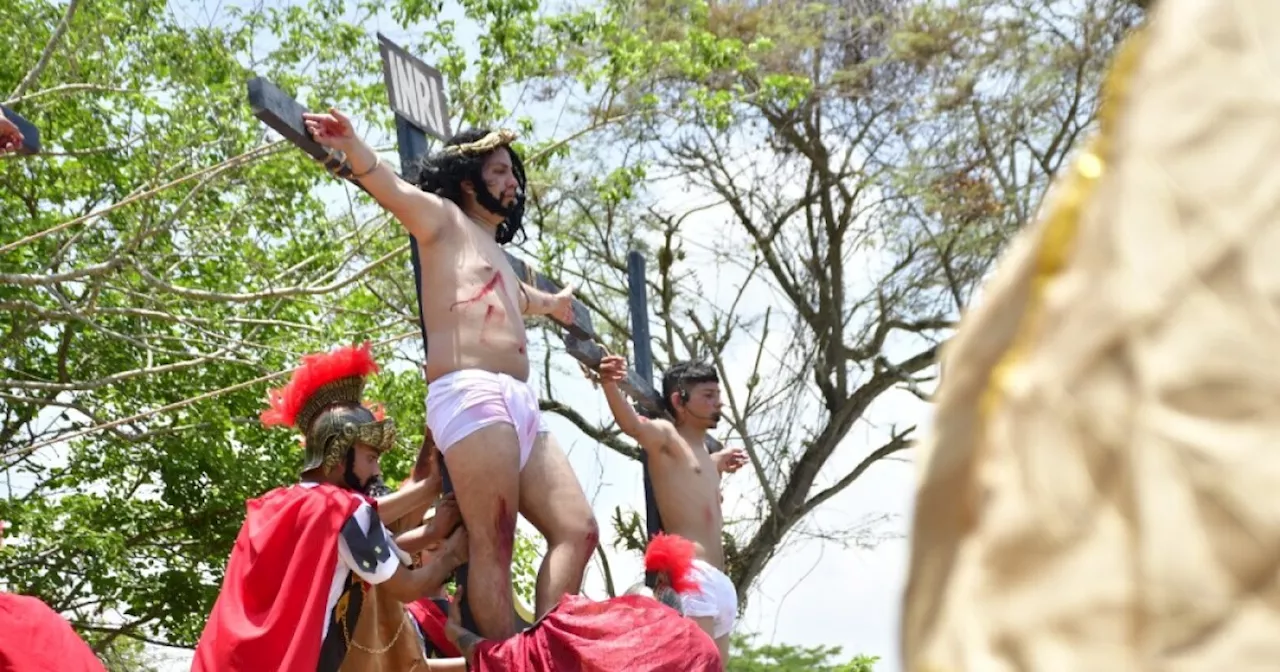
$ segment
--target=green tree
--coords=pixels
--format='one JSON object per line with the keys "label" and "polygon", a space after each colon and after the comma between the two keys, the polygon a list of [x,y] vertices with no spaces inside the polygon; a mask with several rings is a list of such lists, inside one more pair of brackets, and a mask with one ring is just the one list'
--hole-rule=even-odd
{"label": "green tree", "polygon": [[[337,0],[251,7],[136,0],[109,3],[20,0],[5,7],[6,18],[29,28],[0,35],[0,98],[42,127],[47,153],[0,158],[0,348],[0,463],[7,489],[0,516],[12,523],[10,544],[0,553],[0,574],[7,588],[37,594],[73,620],[97,652],[109,652],[121,636],[184,646],[194,645],[214,596],[247,499],[295,478],[300,455],[297,437],[258,424],[264,393],[302,354],[358,339],[373,340],[387,369],[368,390],[404,428],[404,446],[418,446],[423,425],[416,322],[411,311],[389,312],[378,290],[407,277],[407,247],[397,225],[366,201],[336,203],[332,180],[301,154],[268,137],[245,103],[245,81],[257,72],[294,91],[312,108],[335,103],[369,120],[375,133],[389,122],[377,52],[362,24],[388,7],[378,1],[350,7]],[[405,449],[383,461],[391,479],[406,475],[414,451]],[[532,551],[526,542],[519,571],[527,595]]]}
{"label": "green tree", "polygon": [[156,667],[148,656],[143,643],[137,640],[125,638],[118,638],[104,650],[98,653],[98,657],[108,672],[158,672]]}
{"label": "green tree", "polygon": [[841,647],[835,646],[802,647],[786,645],[758,644],[754,641],[754,636],[735,632],[731,641],[731,658],[726,672],[874,672],[874,666],[879,658],[875,656],[857,655],[843,662],[844,656]]}

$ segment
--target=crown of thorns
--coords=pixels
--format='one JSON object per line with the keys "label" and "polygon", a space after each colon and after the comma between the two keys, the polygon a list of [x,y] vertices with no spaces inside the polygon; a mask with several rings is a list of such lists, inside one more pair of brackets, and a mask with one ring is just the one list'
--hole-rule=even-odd
{"label": "crown of thorns", "polygon": [[481,139],[471,142],[448,146],[443,149],[444,154],[477,155],[486,154],[495,150],[499,147],[507,146],[514,142],[519,137],[515,131],[508,129],[500,129],[489,133]]}

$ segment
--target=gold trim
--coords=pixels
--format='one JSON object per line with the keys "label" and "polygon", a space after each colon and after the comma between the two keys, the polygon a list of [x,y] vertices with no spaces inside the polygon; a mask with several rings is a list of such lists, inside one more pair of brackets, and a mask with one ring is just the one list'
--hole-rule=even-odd
{"label": "gold trim", "polygon": [[406,609],[401,609],[402,617],[399,626],[394,636],[386,646],[378,649],[366,647],[356,642],[350,633],[345,619],[341,620],[344,636],[349,646],[369,654],[378,655],[384,654],[393,648],[404,630],[405,622],[410,618]]}
{"label": "gold trim", "polygon": [[1027,305],[1010,347],[993,368],[980,398],[980,418],[984,425],[991,419],[1004,395],[1013,371],[1025,358],[1037,333],[1047,288],[1065,267],[1073,250],[1084,208],[1089,202],[1114,150],[1114,138],[1121,105],[1129,91],[1130,81],[1148,42],[1147,30],[1143,28],[1137,31],[1122,45],[1102,86],[1102,101],[1098,112],[1100,130],[1072,164],[1063,184],[1053,196],[1052,204],[1046,213],[1047,223],[1036,253],[1036,268]]}

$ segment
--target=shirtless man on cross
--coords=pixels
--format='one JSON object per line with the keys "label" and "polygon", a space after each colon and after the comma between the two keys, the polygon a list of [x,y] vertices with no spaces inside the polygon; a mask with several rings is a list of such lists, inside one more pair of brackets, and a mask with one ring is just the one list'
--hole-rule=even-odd
{"label": "shirtless man on cross", "polygon": [[662,381],[663,406],[675,421],[643,419],[632,407],[617,384],[627,376],[624,359],[612,354],[601,361],[599,376],[607,401],[620,430],[635,439],[648,456],[653,489],[665,531],[692,541],[696,551],[693,575],[700,587],[697,592],[683,596],[684,612],[715,640],[723,662],[727,664],[730,636],[736,619],[738,604],[736,588],[724,573],[720,473],[733,473],[747,463],[746,453],[740,449],[726,449],[711,455],[705,448],[706,432],[719,424],[721,408],[719,378],[712,366],[695,362],[678,362],[669,367]]}
{"label": "shirtless man on cross", "polygon": [[421,312],[427,337],[427,423],[444,457],[469,537],[468,601],[481,635],[491,639],[504,639],[516,633],[510,574],[517,512],[543,534],[548,546],[536,583],[536,616],[541,616],[567,594],[579,592],[585,568],[598,542],[598,527],[583,490],[564,453],[543,422],[536,392],[527,382],[530,370],[523,316],[548,315],[572,322],[571,288],[552,296],[520,281],[500,247],[521,232],[525,182],[521,160],[511,147],[516,135],[508,131],[469,130],[454,136],[436,153],[409,172],[414,184],[399,177],[354,132],[349,118],[332,108],[328,114],[306,114],[304,120],[316,141],[344,153],[353,177],[402,224],[415,241],[421,262]]}

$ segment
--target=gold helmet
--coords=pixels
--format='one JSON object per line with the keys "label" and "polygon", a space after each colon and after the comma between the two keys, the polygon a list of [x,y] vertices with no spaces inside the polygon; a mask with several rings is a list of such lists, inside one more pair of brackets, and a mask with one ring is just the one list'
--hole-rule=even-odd
{"label": "gold helmet", "polygon": [[305,356],[286,385],[268,392],[269,409],[260,414],[264,426],[282,425],[298,429],[304,435],[304,458],[301,472],[306,472],[322,466],[326,473],[346,459],[357,443],[369,446],[381,454],[394,447],[396,432],[394,420],[382,418],[382,412],[372,410],[363,404],[362,397],[367,377],[380,369],[371,356],[371,345],[367,342],[357,346],[345,346],[328,353],[316,353]]}

